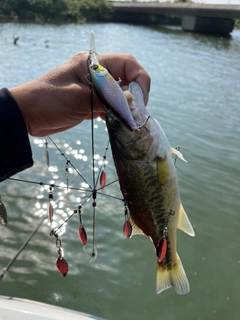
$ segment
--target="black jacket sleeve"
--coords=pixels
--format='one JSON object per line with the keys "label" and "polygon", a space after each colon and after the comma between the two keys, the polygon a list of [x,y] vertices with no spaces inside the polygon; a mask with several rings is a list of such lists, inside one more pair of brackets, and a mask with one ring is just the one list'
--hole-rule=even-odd
{"label": "black jacket sleeve", "polygon": [[4,88],[0,90],[0,182],[17,173],[32,166],[33,164],[32,154],[28,134],[25,123],[19,108],[17,104],[11,95],[8,89]]}

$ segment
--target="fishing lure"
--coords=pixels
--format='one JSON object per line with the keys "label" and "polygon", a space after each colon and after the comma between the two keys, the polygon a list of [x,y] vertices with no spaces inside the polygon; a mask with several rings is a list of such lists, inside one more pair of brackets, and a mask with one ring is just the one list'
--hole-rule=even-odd
{"label": "fishing lure", "polygon": [[135,131],[139,130],[143,126],[137,126],[134,120],[130,111],[128,103],[123,91],[120,86],[121,80],[117,81],[113,78],[106,68],[101,65],[98,60],[98,55],[96,51],[95,46],[94,34],[95,33],[91,32],[91,36],[89,56],[88,58],[89,62],[89,79],[93,87],[93,89],[96,95],[105,108],[107,112],[111,113],[115,117],[124,125],[131,131]]}
{"label": "fishing lure", "polygon": [[[80,240],[84,248],[88,246],[89,241],[92,237],[92,243],[91,260],[96,259],[95,236],[95,215],[97,204],[97,196],[103,194],[107,197],[110,197],[123,202],[124,208],[124,212],[123,233],[126,238],[131,238],[132,234],[136,234],[136,225],[131,217],[127,205],[140,207],[140,205],[132,201],[109,195],[101,192],[107,187],[118,180],[117,179],[111,183],[107,183],[106,168],[107,161],[106,156],[108,145],[103,156],[102,164],[99,169],[97,177],[95,177],[95,157],[93,131],[93,121],[92,124],[92,167],[93,181],[92,186],[85,180],[80,171],[71,162],[57,145],[53,141],[49,136],[45,139],[45,157],[47,166],[50,167],[47,138],[52,142],[66,160],[65,173],[65,184],[62,182],[60,186],[53,184],[49,185],[45,185],[48,192],[48,217],[52,229],[50,235],[55,237],[56,241],[57,252],[56,267],[65,278],[69,270],[69,265],[63,254],[63,247],[60,238],[60,230],[76,213],[79,217],[79,224],[77,230]],[[115,80],[110,74],[107,69],[100,65],[98,59],[98,55],[95,49],[94,35],[92,31],[91,36],[90,50],[88,58],[89,84],[92,97],[93,91],[105,107],[107,113],[112,115],[120,121],[129,131],[139,131],[148,121],[149,117],[144,120],[142,125],[137,125],[130,111],[127,100],[120,86],[120,82]],[[79,192],[84,190],[87,195],[81,199],[81,204],[78,204],[77,209],[72,211],[59,227],[53,226],[55,222],[55,216],[53,217],[53,202],[54,204],[54,209],[57,201],[53,201],[53,191],[56,188],[63,188],[66,193],[76,190]],[[169,230],[168,220],[173,213],[174,212],[166,213],[166,223],[162,229],[156,242],[156,256],[159,264],[165,259],[169,252],[168,246]],[[93,223],[90,238],[88,228],[85,229],[84,224],[82,210],[83,205],[92,198]],[[71,184],[69,173],[73,171],[81,177],[87,188],[74,188]],[[0,219],[3,224],[7,223],[6,211],[0,197]],[[179,156],[178,148],[174,153]],[[45,184],[41,182],[39,183],[42,187]],[[54,200],[57,195],[54,191]],[[93,98],[91,101],[93,110]],[[142,206],[142,210],[147,209]]]}

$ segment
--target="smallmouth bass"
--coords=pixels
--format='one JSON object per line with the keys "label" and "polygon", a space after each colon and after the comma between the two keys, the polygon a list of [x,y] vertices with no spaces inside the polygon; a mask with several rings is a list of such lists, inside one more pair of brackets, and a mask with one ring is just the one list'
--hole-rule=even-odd
{"label": "smallmouth bass", "polygon": [[194,231],[181,203],[178,185],[176,170],[172,157],[173,152],[184,161],[182,154],[175,149],[171,148],[166,136],[158,122],[148,114],[144,104],[143,95],[141,88],[136,82],[132,82],[125,93],[132,116],[139,130],[134,132],[129,131],[121,122],[114,117],[111,113],[107,112],[106,120],[114,162],[119,180],[120,188],[130,212],[130,221],[132,229],[132,234],[143,234],[150,238],[156,250],[157,262],[157,270],[156,291],[160,294],[163,290],[173,287],[177,294],[185,294],[189,292],[190,288],[184,269],[176,249],[176,228],[180,229],[191,236],[195,236]]}

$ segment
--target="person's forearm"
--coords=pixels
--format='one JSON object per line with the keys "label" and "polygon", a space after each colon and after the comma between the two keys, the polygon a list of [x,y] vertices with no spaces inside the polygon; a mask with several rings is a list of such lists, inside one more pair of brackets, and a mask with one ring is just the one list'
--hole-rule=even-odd
{"label": "person's forearm", "polygon": [[32,166],[33,164],[32,154],[28,135],[25,123],[22,116],[17,104],[11,95],[8,89],[5,88],[0,90],[0,143],[1,147],[0,168],[0,182],[19,172],[23,170]]}
{"label": "person's forearm", "polygon": [[[105,118],[106,111],[94,93],[92,102],[88,75],[89,71],[87,64],[89,52],[80,52],[59,66],[38,78],[13,88],[0,90],[0,143],[1,147],[0,168],[0,181],[5,179],[16,173],[33,165],[32,154],[28,135],[37,136],[42,137],[66,130],[73,127],[85,120],[98,117]],[[135,81],[139,83],[143,92],[145,105],[147,104],[150,87],[150,77],[144,69],[137,61],[134,57],[128,54],[104,54],[99,56],[99,60],[102,66],[106,68],[113,79],[117,80],[121,78],[123,86],[128,86],[130,82]],[[93,110],[90,108],[93,104]]]}

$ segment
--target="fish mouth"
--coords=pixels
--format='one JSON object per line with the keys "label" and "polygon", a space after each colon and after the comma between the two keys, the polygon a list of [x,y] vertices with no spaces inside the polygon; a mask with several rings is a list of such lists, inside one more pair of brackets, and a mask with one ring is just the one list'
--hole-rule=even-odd
{"label": "fish mouth", "polygon": [[131,98],[129,95],[129,99],[133,98],[137,99],[138,102],[142,101],[140,100],[144,101],[144,98],[142,90],[140,86],[137,82],[134,81],[129,83],[127,91],[129,91],[131,95]]}
{"label": "fish mouth", "polygon": [[122,106],[120,110],[112,107],[107,109],[108,113],[114,118],[115,128],[118,121],[120,123],[129,130],[133,132],[139,132],[141,128],[145,126],[150,117],[146,111],[144,102],[144,98],[143,93],[141,88],[137,82],[130,82],[127,89],[123,92],[127,102],[127,106],[128,110]]}
{"label": "fish mouth", "polygon": [[137,126],[137,129],[134,131],[138,131],[145,126],[150,117],[146,109],[144,101],[144,96],[142,90],[140,86],[137,82],[131,82],[128,87],[128,88],[124,93],[128,103],[130,110],[130,111]]}

